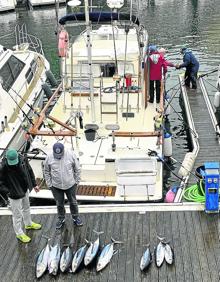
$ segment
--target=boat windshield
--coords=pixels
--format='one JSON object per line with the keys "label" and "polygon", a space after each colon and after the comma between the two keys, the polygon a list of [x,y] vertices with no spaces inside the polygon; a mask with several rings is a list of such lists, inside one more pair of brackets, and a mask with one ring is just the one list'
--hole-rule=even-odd
{"label": "boat windshield", "polygon": [[23,69],[25,65],[24,63],[14,56],[12,55],[3,66],[0,70],[0,75],[2,82],[2,86],[5,91],[9,91],[12,86],[19,75]]}

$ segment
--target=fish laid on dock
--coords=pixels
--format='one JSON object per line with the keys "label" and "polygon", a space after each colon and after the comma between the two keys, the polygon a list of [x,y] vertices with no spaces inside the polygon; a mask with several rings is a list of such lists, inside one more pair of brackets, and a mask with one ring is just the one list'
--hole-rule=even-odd
{"label": "fish laid on dock", "polygon": [[80,247],[80,249],[78,249],[74,255],[72,262],[72,272],[75,273],[79,268],[84,258],[87,248],[87,244],[83,245],[85,246]]}
{"label": "fish laid on dock", "polygon": [[50,251],[50,247],[48,242],[47,245],[42,249],[37,258],[36,263],[36,277],[38,278],[42,277],[42,276],[46,271],[48,266],[48,262]]}
{"label": "fish laid on dock", "polygon": [[67,247],[66,247],[61,256],[60,263],[60,268],[61,272],[66,272],[70,270],[72,262],[73,256],[73,251],[71,247],[69,246]]}
{"label": "fish laid on dock", "polygon": [[48,263],[48,267],[49,273],[55,276],[56,275],[57,275],[58,270],[59,266],[61,250],[60,247],[60,243],[58,243],[53,246],[51,246],[49,256]]}
{"label": "fish laid on dock", "polygon": [[98,236],[96,240],[94,242],[90,242],[90,245],[86,252],[84,259],[84,263],[86,267],[87,266],[92,263],[97,255],[100,248],[100,240],[99,235],[105,233],[103,232],[98,232],[94,230],[93,230],[97,235],[98,233]]}
{"label": "fish laid on dock", "polygon": [[150,265],[152,261],[152,256],[150,251],[149,244],[147,248],[141,257],[140,268],[142,271],[147,270]]}
{"label": "fish laid on dock", "polygon": [[110,261],[113,255],[117,253],[119,251],[115,251],[114,248],[114,244],[119,244],[123,242],[117,241],[116,241],[112,238],[111,237],[112,243],[107,244],[102,250],[97,263],[96,270],[99,271],[105,268]]}
{"label": "fish laid on dock", "polygon": [[167,243],[165,243],[165,259],[167,263],[171,265],[172,263],[173,265],[174,259],[174,252],[170,245]]}
{"label": "fish laid on dock", "polygon": [[157,246],[155,252],[155,260],[157,267],[161,267],[164,261],[165,255],[165,250],[164,245],[162,241],[160,241]]}

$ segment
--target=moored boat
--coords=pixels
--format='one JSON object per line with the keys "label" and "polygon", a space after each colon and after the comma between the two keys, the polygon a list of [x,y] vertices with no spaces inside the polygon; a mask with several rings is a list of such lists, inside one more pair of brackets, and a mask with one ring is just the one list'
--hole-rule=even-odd
{"label": "moored boat", "polygon": [[17,1],[15,0],[0,0],[0,12],[4,12],[11,11],[15,10],[16,4],[17,6]]}
{"label": "moored boat", "polygon": [[48,5],[54,5],[58,3],[61,4],[66,2],[66,0],[58,0],[60,1],[56,0],[58,1],[54,0],[28,0],[29,4],[33,7]]}
{"label": "moored boat", "polygon": [[50,66],[44,55],[41,43],[39,39],[26,33],[26,28],[23,24],[22,28],[16,27],[16,42],[17,44],[12,50],[0,45],[0,85],[1,89],[0,102],[0,120],[1,124],[0,133],[0,142],[1,146],[0,151],[0,157],[2,157],[7,148],[12,147],[18,150],[23,146],[26,141],[27,135],[26,127],[28,123],[33,123],[34,118],[38,115],[38,113],[43,106],[44,91],[50,68]]}
{"label": "moored boat", "polygon": [[[77,196],[78,200],[95,201],[161,201],[163,196],[163,129],[162,125],[163,113],[163,88],[161,88],[161,104],[148,104],[147,65],[144,61],[146,53],[144,51],[148,41],[147,31],[141,26],[137,17],[133,15],[119,12],[117,7],[114,11],[93,13],[86,12],[67,15],[60,19],[59,52],[61,62],[62,88],[63,92],[51,112],[50,116],[45,115],[45,110],[35,124],[29,129],[29,133],[36,137],[32,143],[28,156],[33,158],[31,164],[40,183],[43,179],[42,170],[42,161],[55,142],[59,140],[68,148],[74,149],[80,161],[82,174]],[[86,26],[86,30],[79,35],[74,42],[69,41],[72,25],[79,25],[81,21]],[[40,193],[31,192],[31,197],[51,198],[53,194],[47,189],[42,189]],[[50,122],[48,127],[39,127],[45,119]],[[165,141],[170,145],[170,138]]]}

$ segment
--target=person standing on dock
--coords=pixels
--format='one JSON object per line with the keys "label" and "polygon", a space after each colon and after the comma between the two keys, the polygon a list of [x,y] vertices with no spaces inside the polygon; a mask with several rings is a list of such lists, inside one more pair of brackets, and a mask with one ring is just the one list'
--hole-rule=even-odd
{"label": "person standing on dock", "polygon": [[185,79],[185,85],[186,87],[190,87],[190,82],[192,85],[192,89],[197,89],[197,76],[199,68],[199,63],[195,56],[194,55],[191,50],[190,50],[186,47],[182,47],[180,51],[181,54],[183,54],[183,63],[176,66],[176,69],[184,68],[185,67],[186,69],[184,77]]}
{"label": "person standing on dock", "polygon": [[17,239],[24,243],[27,243],[31,241],[31,238],[24,233],[22,226],[22,217],[24,222],[26,231],[30,229],[36,230],[41,229],[41,225],[32,221],[30,212],[29,189],[34,188],[36,192],[39,192],[39,188],[36,182],[34,174],[32,169],[29,163],[25,157],[21,155],[14,149],[8,149],[5,158],[3,158],[0,169],[0,181],[7,189],[9,193],[8,195],[11,207],[12,212],[12,216],[13,226]]}
{"label": "person standing on dock", "polygon": [[73,224],[77,226],[82,226],[83,224],[79,216],[78,207],[76,196],[77,185],[79,184],[80,180],[80,167],[79,163],[75,154],[72,150],[65,150],[63,143],[56,142],[53,146],[53,152],[49,153],[45,161],[44,168],[44,172],[45,180],[47,185],[51,190],[57,205],[58,219],[56,225],[56,229],[60,229],[65,223],[65,206],[64,208],[65,194],[69,202],[71,215],[72,216]]}

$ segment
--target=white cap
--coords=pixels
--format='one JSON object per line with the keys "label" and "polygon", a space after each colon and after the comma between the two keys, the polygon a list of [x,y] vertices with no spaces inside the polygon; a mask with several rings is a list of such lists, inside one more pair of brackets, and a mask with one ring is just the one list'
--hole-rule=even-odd
{"label": "white cap", "polygon": [[165,48],[161,48],[157,51],[160,53],[161,53],[165,54],[167,51]]}

